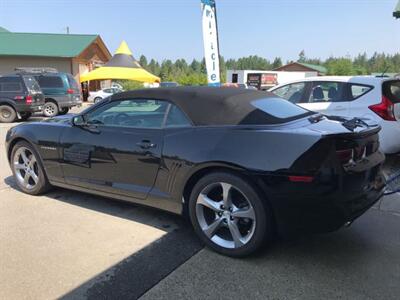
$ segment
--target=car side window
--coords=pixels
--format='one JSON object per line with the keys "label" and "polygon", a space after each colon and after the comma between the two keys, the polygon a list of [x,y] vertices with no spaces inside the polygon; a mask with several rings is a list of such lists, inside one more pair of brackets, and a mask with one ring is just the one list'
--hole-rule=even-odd
{"label": "car side window", "polygon": [[40,76],[35,76],[35,77],[39,84],[41,88],[63,88],[64,86],[64,84],[60,76],[52,76],[42,75]]}
{"label": "car side window", "polygon": [[273,93],[280,97],[285,99],[295,104],[300,103],[302,102],[302,98],[304,94],[306,86],[306,82],[300,82],[298,83],[288,84],[273,91]]}
{"label": "car side window", "polygon": [[170,110],[169,110],[165,125],[165,127],[169,128],[176,127],[184,127],[191,126],[192,124],[187,117],[181,110],[180,108],[173,104],[171,104]]}
{"label": "car side window", "polygon": [[85,115],[85,121],[89,124],[93,124],[102,126],[113,127],[142,128],[162,128],[165,116],[169,103],[165,101],[141,99],[134,99],[132,100],[128,100],[114,101],[101,106]]}
{"label": "car side window", "polygon": [[113,93],[112,89],[104,89],[103,92],[108,93]]}
{"label": "car side window", "polygon": [[369,86],[356,84],[349,84],[350,86],[350,96],[351,100],[354,100],[364,95],[373,89],[371,88],[373,87]]}
{"label": "car side window", "polygon": [[339,82],[330,82],[313,82],[313,84],[309,98],[309,103],[338,102],[347,101],[343,95],[344,91],[345,83]]}
{"label": "car side window", "polygon": [[21,80],[18,78],[0,78],[0,91],[5,92],[23,92],[23,88]]}

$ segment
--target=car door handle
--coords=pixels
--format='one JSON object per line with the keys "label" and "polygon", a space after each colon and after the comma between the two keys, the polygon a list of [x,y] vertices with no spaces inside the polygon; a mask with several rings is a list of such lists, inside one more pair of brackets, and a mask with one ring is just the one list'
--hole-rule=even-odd
{"label": "car door handle", "polygon": [[147,140],[143,140],[143,141],[136,143],[136,145],[143,149],[148,149],[157,147],[156,146],[156,144],[152,143],[153,142]]}

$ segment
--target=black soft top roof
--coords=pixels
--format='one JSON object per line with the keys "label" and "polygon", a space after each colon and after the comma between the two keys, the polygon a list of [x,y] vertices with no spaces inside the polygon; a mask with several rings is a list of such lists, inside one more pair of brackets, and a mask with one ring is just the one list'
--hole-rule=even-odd
{"label": "black soft top roof", "polygon": [[282,119],[276,118],[256,108],[251,102],[258,99],[273,98],[278,98],[274,94],[255,90],[232,88],[200,87],[171,87],[167,88],[154,88],[129,91],[113,95],[112,100],[132,98],[139,98],[161,100],[167,100],[175,104],[186,113],[195,125],[236,125],[265,124],[282,123]]}

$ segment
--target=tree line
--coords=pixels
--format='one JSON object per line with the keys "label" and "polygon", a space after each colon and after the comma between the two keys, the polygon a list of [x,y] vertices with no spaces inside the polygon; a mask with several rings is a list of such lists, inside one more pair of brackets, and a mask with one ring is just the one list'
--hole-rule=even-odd
{"label": "tree line", "polygon": [[[400,53],[393,54],[375,53],[370,57],[365,53],[361,53],[353,58],[349,57],[330,57],[324,60],[317,58],[311,58],[307,57],[304,50],[299,53],[298,62],[320,65],[327,67],[327,75],[365,75],[373,73],[400,73]],[[183,59],[178,59],[175,61],[168,59],[159,62],[154,59],[148,60],[143,54],[138,61],[142,67],[153,74],[159,76],[162,81],[172,81],[177,82],[182,85],[203,85],[207,83],[205,60],[199,60],[193,59],[190,63]],[[271,61],[265,58],[255,55],[250,56],[237,59],[231,59],[225,60],[224,57],[220,57],[220,63],[222,82],[226,82],[226,70],[230,69],[243,70],[247,69],[260,70],[271,70],[282,66],[283,62],[281,58],[277,57]],[[290,63],[294,61],[286,61],[286,63]]]}

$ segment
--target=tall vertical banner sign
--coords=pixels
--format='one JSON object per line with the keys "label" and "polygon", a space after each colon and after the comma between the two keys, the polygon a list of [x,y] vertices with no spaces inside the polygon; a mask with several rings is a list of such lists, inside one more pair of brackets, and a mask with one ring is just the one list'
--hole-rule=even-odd
{"label": "tall vertical banner sign", "polygon": [[205,57],[205,61],[207,70],[208,86],[220,86],[220,75],[219,58],[218,35],[217,29],[216,10],[215,0],[201,0],[202,14],[202,20],[203,34]]}

